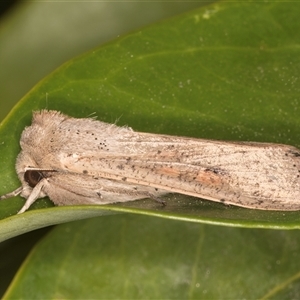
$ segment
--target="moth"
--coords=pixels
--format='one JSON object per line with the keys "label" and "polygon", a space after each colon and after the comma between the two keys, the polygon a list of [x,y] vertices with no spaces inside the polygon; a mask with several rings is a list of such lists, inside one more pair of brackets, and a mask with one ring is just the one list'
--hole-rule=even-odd
{"label": "moth", "polygon": [[158,200],[161,196],[173,192],[252,209],[293,211],[300,209],[300,151],[295,147],[279,144],[247,142],[233,142],[201,139],[137,132],[128,127],[120,127],[89,118],[73,118],[56,111],[43,110],[34,112],[31,126],[25,128],[20,139],[21,150],[16,161],[16,170],[22,186],[11,193],[1,196],[2,200],[19,194],[27,200],[19,213],[25,212],[37,199],[47,196],[57,205],[105,204],[130,201],[149,197]]}

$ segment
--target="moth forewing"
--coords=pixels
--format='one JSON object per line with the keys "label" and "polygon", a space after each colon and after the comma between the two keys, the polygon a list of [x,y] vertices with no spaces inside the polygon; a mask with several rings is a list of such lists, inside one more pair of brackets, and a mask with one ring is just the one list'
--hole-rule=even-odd
{"label": "moth forewing", "polygon": [[[292,200],[299,196],[299,162],[296,166],[298,149],[289,146],[274,144],[246,143],[222,143],[213,141],[189,139],[184,138],[179,143],[179,138],[175,138],[176,143],[170,146],[170,142],[166,142],[166,138],[172,139],[172,137],[163,136],[163,141],[153,146],[149,146],[147,156],[136,154],[138,146],[132,154],[127,152],[125,156],[112,156],[103,158],[102,154],[96,155],[91,161],[90,157],[77,160],[71,157],[65,157],[64,162],[71,167],[72,171],[79,173],[83,172],[87,163],[92,161],[93,169],[91,174],[104,178],[142,185],[149,185],[157,188],[235,205],[252,208],[278,210],[292,210],[300,208],[300,204]],[[150,141],[152,136],[146,135],[146,140],[141,139],[141,145]]]}
{"label": "moth forewing", "polygon": [[90,119],[80,119],[72,118],[55,111],[43,111],[34,113],[32,125],[24,130],[21,139],[21,152],[17,161],[16,168],[23,187],[21,195],[28,199],[24,211],[38,198],[47,195],[56,205],[100,204],[129,201],[149,197],[156,198],[168,192],[174,192],[239,206],[256,209],[277,210],[300,210],[300,153],[297,148],[285,145],[264,143],[232,142],[217,141],[135,132],[130,128],[113,125]]}

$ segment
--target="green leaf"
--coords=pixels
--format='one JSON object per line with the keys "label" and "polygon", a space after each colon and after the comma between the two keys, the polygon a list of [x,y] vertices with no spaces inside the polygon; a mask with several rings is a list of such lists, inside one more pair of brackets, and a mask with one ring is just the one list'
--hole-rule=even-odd
{"label": "green leaf", "polygon": [[154,299],[297,299],[299,294],[299,268],[296,262],[300,256],[300,238],[297,231],[290,232],[267,230],[232,228],[180,222],[142,216],[120,215],[90,219],[66,224],[57,227],[51,232],[36,246],[24,264],[3,299]]}
{"label": "green leaf", "polygon": [[[63,66],[33,89],[19,104],[0,126],[1,194],[15,189],[19,184],[13,167],[19,148],[17,144],[21,132],[30,122],[32,110],[47,108],[60,110],[70,115],[84,117],[95,111],[99,119],[133,127],[137,130],[208,138],[281,142],[299,146],[298,86],[299,4],[284,2],[249,2],[230,3],[221,2],[128,35],[74,60]],[[219,299],[299,299],[297,256],[299,252],[298,231],[263,230],[214,226],[147,217],[152,215],[173,219],[244,227],[299,228],[298,212],[265,212],[232,207],[179,195],[167,196],[168,205],[164,208],[148,200],[133,202],[125,205],[69,207],[37,209],[51,206],[50,200],[43,199],[34,204],[32,210],[20,216],[14,215],[25,200],[18,198],[3,200],[0,204],[0,238],[5,239],[36,228],[77,219],[118,212],[131,212],[135,214],[109,216],[59,225],[34,248],[5,295],[5,299],[78,298],[134,299],[138,298]],[[11,249],[11,256],[15,258],[15,251],[24,251],[23,247]],[[2,270],[1,276],[8,275]]]}
{"label": "green leaf", "polygon": [[0,111],[0,120],[2,120],[13,106],[29,90],[40,80],[58,67],[64,62],[72,58],[134,29],[183,12],[202,5],[207,5],[207,2],[183,0],[175,2],[171,1],[129,1],[125,0],[115,1],[69,1],[56,1],[40,0],[38,1],[19,1],[4,18],[1,14],[0,23]]}
{"label": "green leaf", "polygon": [[[74,117],[85,117],[95,112],[100,120],[131,126],[135,130],[207,138],[230,140],[248,140],[285,143],[298,146],[299,140],[299,121],[298,104],[299,86],[297,80],[300,67],[298,51],[300,37],[294,32],[299,32],[298,14],[300,10],[300,4],[243,2],[231,3],[221,2],[160,23],[123,37],[68,62],[33,88],[12,111],[1,125],[0,159],[2,163],[1,182],[1,193],[8,192],[20,186],[13,167],[19,148],[17,142],[24,127],[30,124],[32,111],[44,108],[59,110]],[[299,228],[299,214],[295,212],[270,212],[230,207],[180,195],[171,195],[165,208],[144,200],[131,203],[89,207],[66,207],[32,211],[20,216],[13,216],[24,202],[19,198],[4,200],[0,203],[1,218],[0,229],[2,240],[40,227],[112,212],[129,212],[182,220],[242,227]],[[34,208],[48,206],[46,200],[41,200]]]}

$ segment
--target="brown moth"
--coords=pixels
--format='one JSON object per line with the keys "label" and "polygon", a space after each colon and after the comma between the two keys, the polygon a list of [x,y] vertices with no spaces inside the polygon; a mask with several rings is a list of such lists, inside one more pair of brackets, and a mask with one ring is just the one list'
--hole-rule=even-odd
{"label": "brown moth", "polygon": [[199,139],[137,132],[128,127],[122,127],[87,118],[78,119],[67,116],[57,111],[42,110],[34,113],[31,126],[25,128],[20,139],[21,151],[16,160],[16,170],[22,186],[11,193],[2,196],[1,199],[19,195],[27,199],[19,213],[25,212],[36,199],[47,196],[57,205],[103,204],[130,201],[149,197],[158,200],[160,196],[170,192],[179,193],[248,208],[268,210],[300,210],[300,151],[295,147],[279,144],[247,142],[231,142]]}

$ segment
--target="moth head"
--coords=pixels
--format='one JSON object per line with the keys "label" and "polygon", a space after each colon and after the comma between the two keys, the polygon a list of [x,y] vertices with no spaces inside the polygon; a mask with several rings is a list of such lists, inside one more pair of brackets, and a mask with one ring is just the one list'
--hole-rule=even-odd
{"label": "moth head", "polygon": [[[22,185],[22,191],[20,195],[25,198],[29,197],[36,186],[44,177],[42,172],[38,167],[36,163],[32,158],[29,153],[21,151],[17,158],[16,165],[17,174]],[[47,195],[42,191],[40,191],[40,193],[39,198],[44,197]]]}
{"label": "moth head", "polygon": [[36,167],[31,166],[36,166],[36,164],[28,153],[22,151],[18,156],[17,160],[16,165],[17,174],[20,180],[22,185],[14,191],[1,196],[0,195],[0,200],[12,197],[19,195],[27,199],[21,210],[19,210],[18,214],[25,212],[36,199],[45,197],[46,195],[43,190],[46,182],[46,174],[56,172],[51,170],[42,170]]}

